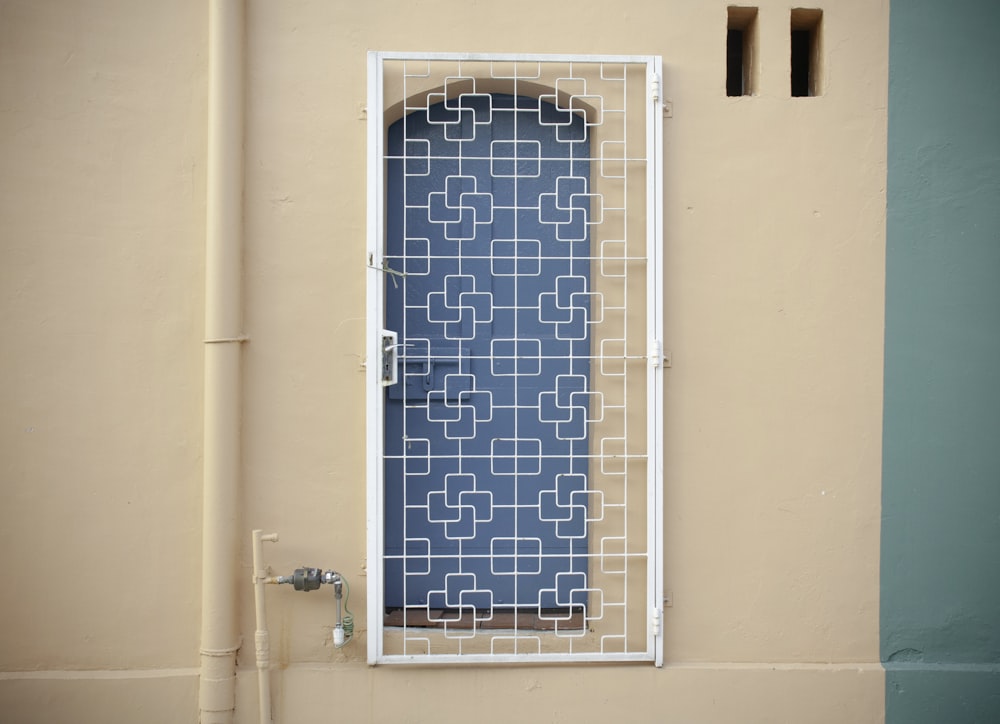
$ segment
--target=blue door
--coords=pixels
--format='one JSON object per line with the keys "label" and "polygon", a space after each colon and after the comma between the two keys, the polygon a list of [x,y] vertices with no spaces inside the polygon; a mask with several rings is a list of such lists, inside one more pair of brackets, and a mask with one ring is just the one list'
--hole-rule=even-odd
{"label": "blue door", "polygon": [[584,118],[538,99],[507,95],[466,94],[414,112],[392,125],[388,133],[385,326],[399,335],[399,381],[385,390],[385,603],[388,608],[417,607],[479,613],[498,609],[577,611],[587,600],[587,502],[590,341],[589,143]]}

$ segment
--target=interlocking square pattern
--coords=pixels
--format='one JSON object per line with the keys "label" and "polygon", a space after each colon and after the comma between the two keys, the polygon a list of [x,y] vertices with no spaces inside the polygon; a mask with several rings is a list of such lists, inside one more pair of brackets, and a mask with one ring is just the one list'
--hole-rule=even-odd
{"label": "interlocking square pattern", "polygon": [[457,57],[377,54],[371,64],[376,157],[370,189],[375,207],[370,297],[375,327],[397,333],[395,385],[375,384],[371,403],[380,413],[368,444],[375,452],[369,500],[376,507],[369,549],[378,554],[369,595],[370,659],[374,662],[441,661],[641,660],[654,658],[658,637],[656,614],[660,563],[659,363],[650,352],[659,339],[658,187],[660,169],[657,61],[649,58]]}

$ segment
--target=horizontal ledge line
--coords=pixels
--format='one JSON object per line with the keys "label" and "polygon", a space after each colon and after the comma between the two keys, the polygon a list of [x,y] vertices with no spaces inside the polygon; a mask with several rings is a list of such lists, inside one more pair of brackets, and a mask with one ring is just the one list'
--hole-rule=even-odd
{"label": "horizontal ledge line", "polygon": [[877,662],[847,662],[827,663],[805,662],[676,662],[664,661],[664,670],[711,670],[734,671],[788,671],[793,670],[816,671],[845,671],[866,672],[878,672],[882,670],[881,664]]}
{"label": "horizontal ledge line", "polygon": [[1000,662],[990,663],[944,662],[897,662],[887,661],[882,664],[886,671],[935,671],[965,673],[987,673],[1000,674]]}
{"label": "horizontal ledge line", "polygon": [[[744,663],[732,662],[667,662],[663,665],[665,670],[726,671],[852,671],[860,673],[874,673],[882,670],[891,671],[944,671],[976,673],[1000,673],[1000,663],[934,663],[886,662],[882,663],[864,662],[825,663],[769,662]],[[35,680],[113,680],[199,677],[199,668],[166,668],[162,669],[82,670],[0,671],[0,681]],[[311,662],[290,663],[288,668],[310,670],[324,670],[343,667],[342,664],[319,664]],[[253,667],[242,666],[239,673],[253,673]],[[425,657],[414,657],[418,660],[426,660]]]}
{"label": "horizontal ledge line", "polygon": [[162,669],[132,669],[110,670],[56,670],[12,671],[0,672],[0,681],[9,680],[83,680],[92,679],[105,680],[128,679],[145,679],[191,677],[198,677],[201,669],[195,668],[164,668]]}

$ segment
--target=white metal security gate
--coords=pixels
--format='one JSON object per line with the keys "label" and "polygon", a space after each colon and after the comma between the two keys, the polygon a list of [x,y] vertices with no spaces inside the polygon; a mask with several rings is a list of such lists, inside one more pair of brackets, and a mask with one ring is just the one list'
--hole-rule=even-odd
{"label": "white metal security gate", "polygon": [[658,57],[508,56],[384,53],[369,54],[368,386],[369,662],[661,660],[661,264],[662,112]]}

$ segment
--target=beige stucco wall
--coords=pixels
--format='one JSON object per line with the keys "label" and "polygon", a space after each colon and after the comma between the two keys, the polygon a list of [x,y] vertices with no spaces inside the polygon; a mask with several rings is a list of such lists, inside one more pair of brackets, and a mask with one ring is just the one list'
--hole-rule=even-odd
{"label": "beige stucco wall", "polygon": [[[616,3],[269,2],[249,1],[247,35],[245,323],[242,538],[242,635],[253,641],[248,532],[256,526],[282,535],[265,552],[277,571],[304,564],[337,568],[351,579],[357,641],[335,653],[330,642],[331,608],[327,595],[268,591],[277,721],[391,721],[622,720],[692,722],[881,721],[883,680],[877,657],[886,89],[888,2],[844,0],[824,5],[824,96],[791,100],[787,80],[789,2],[759,3],[760,95],[731,99],[724,95],[725,3],[700,0]],[[365,478],[363,373],[365,297],[365,53],[366,49],[661,54],[673,116],[665,121],[665,345],[674,359],[666,380],[665,489],[666,667],[369,669],[364,662]],[[207,10],[202,2],[0,2],[0,381],[0,546],[7,585],[0,589],[0,703],[12,721],[190,721],[196,714],[200,584],[200,522]],[[237,721],[256,720],[252,643],[241,650]]]}
{"label": "beige stucco wall", "polygon": [[201,363],[204,213],[205,19],[198,2],[172,8],[151,2],[140,9],[127,2],[2,2],[0,6],[0,320],[2,330],[0,400],[0,546],[7,585],[0,587],[0,670],[156,667],[188,666],[198,644],[200,532]]}

